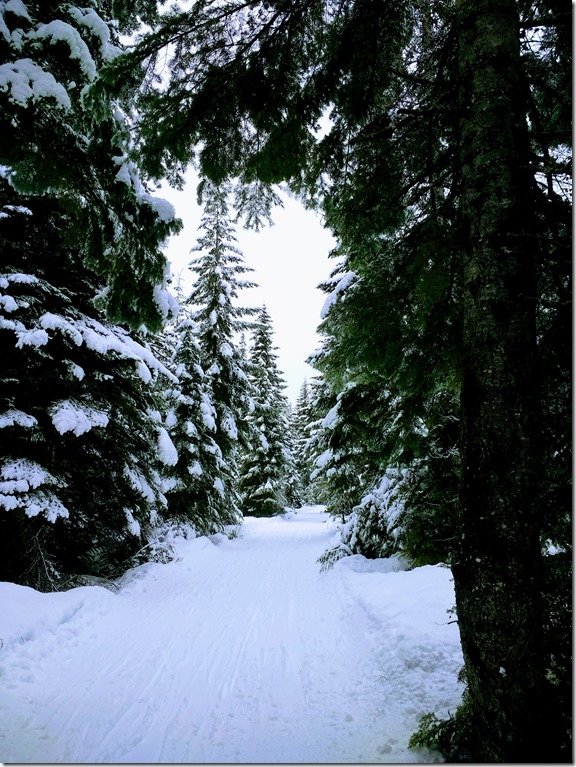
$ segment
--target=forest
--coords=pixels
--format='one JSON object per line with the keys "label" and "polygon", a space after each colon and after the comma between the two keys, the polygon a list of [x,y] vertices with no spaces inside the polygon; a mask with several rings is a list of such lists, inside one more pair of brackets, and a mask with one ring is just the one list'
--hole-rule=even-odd
{"label": "forest", "polygon": [[[272,517],[305,504],[323,504],[339,526],[338,540],[320,557],[319,569],[358,553],[372,560],[402,555],[413,568],[444,563],[452,572],[463,661],[461,706],[447,719],[425,716],[413,743],[437,749],[448,762],[571,762],[571,653],[571,219],[571,6],[559,0],[198,0],[168,3],[157,0],[0,0],[0,445],[0,579],[50,593],[119,576],[140,563],[170,561],[170,535],[192,529],[197,535],[237,534],[244,517]],[[255,285],[236,240],[237,229],[271,225],[281,188],[318,213],[336,241],[320,327],[322,346],[309,360],[317,371],[291,407],[278,369],[273,324],[265,306],[246,308],[241,291]],[[195,283],[187,295],[172,280],[164,246],[182,228],[172,206],[156,193],[162,182],[181,189],[190,167],[200,179],[196,194],[203,218],[189,261]]]}

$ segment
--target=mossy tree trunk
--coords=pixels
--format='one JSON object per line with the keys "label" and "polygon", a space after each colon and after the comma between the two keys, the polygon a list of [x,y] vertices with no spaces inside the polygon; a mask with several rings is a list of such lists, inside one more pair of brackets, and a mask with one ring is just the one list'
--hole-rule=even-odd
{"label": "mossy tree trunk", "polygon": [[524,82],[520,58],[518,21],[515,0],[458,0],[458,61],[460,84],[460,147],[463,226],[467,245],[463,268],[464,293],[462,423],[463,474],[461,491],[463,534],[458,560],[453,568],[460,628],[475,731],[473,762],[546,761],[542,748],[544,674],[542,640],[541,567],[538,509],[539,462],[537,452],[538,416],[538,383],[536,365],[534,249],[533,176],[530,171]]}

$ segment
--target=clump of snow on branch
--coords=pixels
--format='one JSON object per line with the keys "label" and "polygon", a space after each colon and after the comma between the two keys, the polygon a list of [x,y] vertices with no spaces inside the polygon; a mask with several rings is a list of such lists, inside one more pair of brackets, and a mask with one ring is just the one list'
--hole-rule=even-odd
{"label": "clump of snow on branch", "polygon": [[36,418],[17,409],[11,409],[0,415],[0,428],[12,427],[16,425],[25,428],[33,428],[38,422]]}
{"label": "clump of snow on branch", "polygon": [[151,503],[154,503],[156,499],[154,492],[145,478],[137,469],[126,465],[124,468],[124,474],[128,479],[132,487],[145,499]]}
{"label": "clump of snow on branch", "polygon": [[324,319],[327,315],[330,309],[336,302],[340,294],[344,291],[349,288],[357,277],[357,273],[352,271],[345,273],[342,277],[335,278],[337,281],[336,285],[332,292],[327,297],[321,311],[321,318]]}
{"label": "clump of snow on branch", "polygon": [[69,512],[50,489],[45,487],[59,484],[57,480],[47,471],[37,463],[26,459],[19,459],[6,461],[0,469],[0,506],[7,511],[21,509],[29,518],[42,514],[52,523],[59,517],[69,517]]}
{"label": "clump of snow on branch", "polygon": [[87,45],[77,30],[69,24],[61,20],[53,20],[46,24],[42,24],[37,30],[30,32],[28,36],[32,39],[42,40],[46,39],[53,43],[62,42],[66,44],[70,51],[70,57],[77,60],[84,74],[89,81],[93,81],[96,78],[97,72],[96,66],[89,49]]}
{"label": "clump of snow on branch", "polygon": [[61,434],[71,432],[77,436],[80,436],[89,431],[94,427],[106,427],[110,421],[107,414],[93,408],[75,403],[68,400],[55,403],[50,412],[52,422],[57,431]]}
{"label": "clump of snow on branch", "polygon": [[141,534],[141,528],[139,523],[134,517],[132,511],[128,509],[123,509],[128,523],[127,527],[131,534],[139,538]]}
{"label": "clump of snow on branch", "polygon": [[158,439],[158,445],[159,457],[162,463],[168,466],[174,466],[178,461],[178,453],[174,444],[165,428],[159,426]]}
{"label": "clump of snow on branch", "polygon": [[116,46],[110,44],[110,31],[108,25],[93,9],[85,8],[72,7],[68,9],[68,14],[75,20],[77,24],[82,26],[89,30],[100,41],[100,51],[101,55],[104,60],[109,60],[118,55],[122,51]]}
{"label": "clump of snow on branch", "polygon": [[66,110],[70,110],[71,102],[65,87],[56,80],[53,75],[36,64],[32,59],[25,58],[12,63],[5,63],[0,65],[0,91],[8,92],[10,100],[16,104],[26,107],[30,101],[35,103],[42,99],[51,98],[55,100],[58,106]]}

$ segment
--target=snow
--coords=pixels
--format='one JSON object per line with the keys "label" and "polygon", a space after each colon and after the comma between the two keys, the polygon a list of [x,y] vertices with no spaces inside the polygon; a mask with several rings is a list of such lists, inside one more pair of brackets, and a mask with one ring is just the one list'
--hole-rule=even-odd
{"label": "snow", "polygon": [[4,4],[4,13],[8,12],[26,19],[26,20],[31,21],[31,19],[23,0],[5,0]]}
{"label": "snow", "polygon": [[327,429],[334,429],[338,425],[339,417],[339,413],[340,403],[338,402],[335,406],[331,408],[325,417],[322,422],[322,428]]}
{"label": "snow", "polygon": [[11,273],[9,274],[3,274],[0,278],[0,287],[5,288],[7,287],[9,283],[22,284],[34,284],[38,282],[38,278],[34,275],[21,273]]}
{"label": "snow", "polygon": [[140,194],[140,199],[149,205],[154,211],[161,221],[168,223],[174,220],[176,216],[176,212],[174,206],[168,201],[163,198],[153,196],[147,193]]}
{"label": "snow", "polygon": [[36,101],[42,98],[54,98],[59,106],[67,110],[71,109],[71,103],[66,89],[56,80],[52,74],[44,70],[28,57],[12,63],[5,63],[0,65],[0,90],[9,92],[9,97],[15,103],[26,107],[30,100]]}
{"label": "snow", "polygon": [[124,512],[128,523],[127,528],[134,536],[139,537],[141,533],[140,523],[135,519],[130,509],[125,509]]}
{"label": "snow", "polygon": [[173,466],[177,464],[178,460],[178,452],[168,433],[165,428],[159,426],[158,439],[158,451],[160,460],[164,465]]}
{"label": "snow", "polygon": [[48,334],[42,329],[37,329],[29,330],[23,329],[25,330],[18,330],[16,334],[18,339],[16,346],[18,348],[22,348],[25,346],[41,347],[47,344],[49,340]]}
{"label": "snow", "polygon": [[204,426],[208,429],[214,431],[216,428],[216,422],[214,416],[214,409],[208,398],[207,394],[202,394],[202,400],[200,403],[200,413]]}
{"label": "snow", "polygon": [[3,205],[0,211],[0,219],[10,217],[10,213],[19,213],[25,215],[32,215],[32,211],[28,208],[24,206],[18,205]]}
{"label": "snow", "polygon": [[11,409],[0,415],[0,429],[17,425],[26,428],[31,428],[37,425],[38,421],[35,417],[16,409]]}
{"label": "snow", "polygon": [[225,342],[221,344],[220,348],[220,352],[221,356],[225,357],[232,358],[234,353],[232,348],[230,344],[226,342]]}
{"label": "snow", "polygon": [[449,569],[431,566],[399,572],[392,560],[367,560],[359,555],[341,560],[329,571],[320,574],[317,558],[326,549],[334,527],[321,507],[310,507],[269,519],[246,518],[238,538],[229,541],[224,535],[175,540],[176,559],[168,564],[148,563],[128,572],[111,591],[98,586],[76,588],[63,593],[45,594],[9,583],[0,583],[0,618],[2,694],[0,701],[0,759],[4,762],[71,763],[395,763],[435,761],[434,753],[408,751],[407,744],[421,714],[434,710],[440,717],[457,707],[463,687],[455,679],[462,662],[457,627],[446,614],[454,599]]}
{"label": "snow", "polygon": [[[160,285],[156,285],[153,290],[153,295],[154,301],[160,312],[163,320],[165,323],[169,317],[176,317],[179,310],[179,306],[176,298],[164,287]],[[165,278],[165,283],[167,279],[169,271],[169,266],[167,263]]]}
{"label": "snow", "polygon": [[233,440],[238,439],[238,431],[236,423],[234,418],[232,414],[226,414],[221,421],[221,427],[224,432]]}
{"label": "snow", "polygon": [[340,279],[339,277],[335,288],[327,297],[321,310],[320,316],[323,320],[327,315],[331,307],[335,304],[338,299],[339,294],[346,290],[354,281],[357,277],[357,273],[352,271],[345,273]]}
{"label": "snow", "polygon": [[126,465],[124,468],[124,474],[129,480],[133,488],[145,499],[152,503],[154,503],[156,499],[154,492],[145,478],[136,468]]}
{"label": "snow", "polygon": [[66,400],[55,403],[50,412],[52,422],[57,431],[61,434],[71,432],[76,436],[80,436],[89,431],[94,427],[106,427],[109,422],[109,417],[103,412],[90,407],[73,402],[69,400]]}
{"label": "snow", "polygon": [[61,20],[53,20],[46,24],[42,24],[35,32],[30,32],[28,36],[32,39],[46,39],[52,42],[64,42],[68,47],[70,51],[70,58],[78,60],[84,74],[89,81],[93,81],[96,77],[97,72],[95,64],[88,47],[76,29],[69,24]]}
{"label": "snow", "polygon": [[24,458],[5,462],[0,469],[0,505],[6,512],[21,508],[28,517],[34,517],[41,513],[52,523],[59,517],[69,517],[69,512],[50,490],[39,490],[43,486],[58,484],[57,480],[39,464]]}
{"label": "snow", "polygon": [[79,24],[85,27],[99,39],[101,54],[104,59],[110,59],[118,55],[120,49],[115,46],[110,44],[110,31],[108,25],[104,21],[93,9],[70,7],[67,11],[73,19]]}

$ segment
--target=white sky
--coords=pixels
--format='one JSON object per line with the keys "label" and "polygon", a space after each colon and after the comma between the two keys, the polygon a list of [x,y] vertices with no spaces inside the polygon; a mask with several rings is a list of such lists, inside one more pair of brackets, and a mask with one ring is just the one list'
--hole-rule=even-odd
{"label": "white sky", "polygon": [[[287,385],[285,392],[291,402],[295,402],[304,379],[309,379],[316,373],[304,360],[320,345],[316,329],[320,321],[320,312],[326,297],[316,286],[328,278],[337,261],[327,258],[335,243],[330,233],[322,227],[320,217],[313,212],[305,210],[299,202],[283,194],[284,208],[277,207],[273,212],[274,226],[261,229],[258,233],[237,227],[237,245],[243,254],[246,265],[254,269],[254,273],[249,275],[261,287],[245,291],[239,298],[242,304],[258,307],[265,303],[273,322],[278,358],[278,366],[285,378]],[[202,211],[196,203],[196,182],[191,179],[183,193],[164,186],[157,193],[171,202],[176,208],[176,214],[184,221],[184,228],[178,236],[171,238],[166,250],[175,279],[181,271],[185,291],[192,285],[192,276],[187,267],[191,259],[190,250],[196,243]]]}

